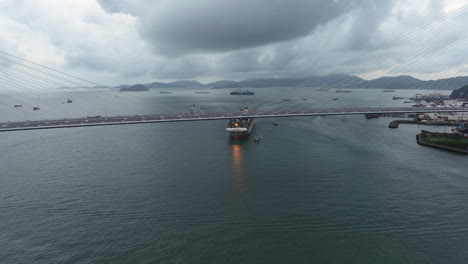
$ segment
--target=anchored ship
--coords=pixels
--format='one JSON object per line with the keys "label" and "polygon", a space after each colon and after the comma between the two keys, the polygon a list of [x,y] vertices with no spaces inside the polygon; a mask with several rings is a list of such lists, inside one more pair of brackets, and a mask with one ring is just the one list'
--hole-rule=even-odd
{"label": "anchored ship", "polygon": [[337,89],[336,92],[339,93],[349,93],[353,91],[346,89],[345,89]]}
{"label": "anchored ship", "polygon": [[226,128],[226,131],[230,133],[231,137],[236,138],[244,137],[249,135],[252,131],[255,125],[254,118],[238,118],[234,119],[230,119]]}
{"label": "anchored ship", "polygon": [[256,93],[247,90],[245,91],[237,90],[239,91],[234,91],[229,94],[233,95],[253,95]]}

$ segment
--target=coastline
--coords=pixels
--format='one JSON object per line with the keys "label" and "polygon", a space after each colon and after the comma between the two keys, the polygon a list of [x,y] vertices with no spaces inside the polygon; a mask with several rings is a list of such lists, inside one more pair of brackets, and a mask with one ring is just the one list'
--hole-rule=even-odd
{"label": "coastline", "polygon": [[416,138],[417,144],[421,145],[449,151],[458,153],[463,154],[468,154],[468,148],[463,149],[461,148],[452,147],[444,145],[431,142],[427,140],[427,137],[442,136],[453,136],[453,134],[451,134],[432,132],[422,130],[422,132],[421,133],[416,135]]}

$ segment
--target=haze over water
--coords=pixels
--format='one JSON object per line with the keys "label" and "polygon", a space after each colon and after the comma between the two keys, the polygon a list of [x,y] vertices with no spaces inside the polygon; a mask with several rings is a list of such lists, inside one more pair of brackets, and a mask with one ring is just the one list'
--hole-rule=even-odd
{"label": "haze over water", "polygon": [[[362,116],[335,116],[268,119],[257,119],[254,135],[262,137],[261,144],[253,144],[252,139],[233,142],[225,131],[226,121],[211,121],[27,131],[0,134],[0,154],[0,259],[6,263],[464,263],[467,258],[468,228],[466,156],[416,145],[415,135],[422,129],[440,130],[444,128],[404,125],[397,129],[386,128],[393,118],[366,119]],[[403,106],[403,102],[391,99],[393,93],[384,93],[380,90],[355,90],[351,93],[318,92],[308,88],[296,88],[291,90],[255,89],[255,97],[232,97],[227,90],[210,90],[210,94],[194,94],[194,90],[177,90],[172,94],[162,95],[159,91],[138,93],[60,91],[50,95],[32,96],[9,94],[1,97],[1,121],[84,116],[187,112],[193,103],[210,111],[239,110],[247,101],[250,108],[265,109]],[[418,91],[397,91],[395,95],[410,96]],[[28,106],[41,104],[41,110],[34,112]],[[11,108],[19,100],[25,106],[21,109]],[[75,100],[72,104],[61,104],[68,98]],[[271,126],[272,121],[280,122],[278,127]]]}

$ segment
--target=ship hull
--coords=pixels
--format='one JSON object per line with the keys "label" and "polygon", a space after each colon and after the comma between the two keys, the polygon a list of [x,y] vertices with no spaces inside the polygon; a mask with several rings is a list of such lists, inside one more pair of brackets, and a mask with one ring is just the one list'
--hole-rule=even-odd
{"label": "ship hull", "polygon": [[236,91],[229,93],[232,95],[253,95],[256,93],[246,90],[248,91]]}

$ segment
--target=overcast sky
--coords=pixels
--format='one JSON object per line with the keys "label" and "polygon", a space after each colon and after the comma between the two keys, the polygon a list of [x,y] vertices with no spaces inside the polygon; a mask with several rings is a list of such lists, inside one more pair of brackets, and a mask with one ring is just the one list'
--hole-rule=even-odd
{"label": "overcast sky", "polygon": [[408,74],[423,79],[436,79],[468,74],[468,9],[463,0],[233,0],[0,0],[0,50],[107,85],[168,81],[176,79],[195,79],[205,82],[227,79],[239,80],[251,78],[288,77],[333,74],[354,74],[367,79],[390,75]]}

